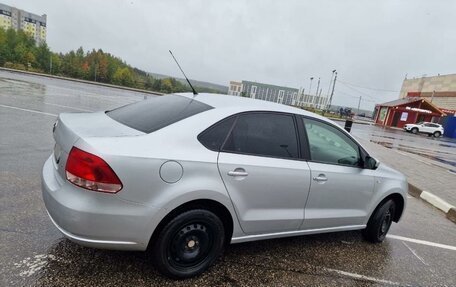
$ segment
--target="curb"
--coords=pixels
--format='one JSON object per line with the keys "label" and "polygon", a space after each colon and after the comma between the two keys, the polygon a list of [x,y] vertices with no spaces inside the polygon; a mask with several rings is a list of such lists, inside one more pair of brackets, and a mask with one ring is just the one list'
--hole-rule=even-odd
{"label": "curb", "polygon": [[74,78],[59,76],[49,74],[27,71],[14,69],[2,67],[0,67],[0,70],[15,73],[32,75],[44,77],[57,79],[88,84],[107,87],[117,89],[119,89],[131,91],[160,96],[164,95],[164,93],[157,92],[146,90],[115,85],[114,84],[110,84],[86,80]]}
{"label": "curb", "polygon": [[456,223],[456,207],[450,204],[444,200],[437,196],[427,191],[422,190],[412,184],[408,183],[409,189],[408,193],[412,196],[420,199],[424,201],[442,211],[446,214],[446,218],[453,222],[454,223]]}

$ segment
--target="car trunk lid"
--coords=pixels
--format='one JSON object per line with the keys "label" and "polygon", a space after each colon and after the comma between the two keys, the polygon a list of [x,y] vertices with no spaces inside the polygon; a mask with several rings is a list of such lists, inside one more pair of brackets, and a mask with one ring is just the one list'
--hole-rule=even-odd
{"label": "car trunk lid", "polygon": [[143,135],[144,133],[138,130],[131,128],[120,123],[107,116],[105,112],[101,111],[102,112],[88,113],[63,113],[59,115],[54,132],[54,140],[61,150],[68,153],[74,144],[79,138],[92,137],[99,137],[132,136]]}
{"label": "car trunk lid", "polygon": [[102,112],[88,113],[64,113],[60,114],[55,124],[53,134],[55,140],[54,155],[54,160],[60,175],[65,179],[65,167],[69,152],[73,146],[80,138],[101,137],[126,137],[143,135],[144,133],[138,130],[131,128],[120,123],[107,116],[105,112],[101,111]]}

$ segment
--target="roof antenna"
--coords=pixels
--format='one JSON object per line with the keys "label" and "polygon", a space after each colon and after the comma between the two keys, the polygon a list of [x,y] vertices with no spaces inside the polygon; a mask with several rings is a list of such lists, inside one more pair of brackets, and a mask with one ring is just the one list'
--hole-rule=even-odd
{"label": "roof antenna", "polygon": [[192,85],[184,72],[176,59],[171,50],[169,50],[169,52],[178,66],[185,78],[187,82],[191,88],[194,96],[198,95],[198,94]]}

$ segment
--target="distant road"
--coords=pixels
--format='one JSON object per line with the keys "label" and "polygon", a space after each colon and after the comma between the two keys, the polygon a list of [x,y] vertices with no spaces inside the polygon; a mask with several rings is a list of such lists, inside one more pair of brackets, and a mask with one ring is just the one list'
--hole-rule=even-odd
{"label": "distant road", "polygon": [[145,93],[148,94],[159,95],[163,95],[163,93],[152,91],[122,86],[91,81],[86,80],[67,77],[52,75],[43,73],[39,73],[12,69],[0,67],[0,71],[4,71],[6,72],[27,75],[32,75],[42,77],[58,79],[76,82],[84,83],[94,85],[109,87],[126,90]]}

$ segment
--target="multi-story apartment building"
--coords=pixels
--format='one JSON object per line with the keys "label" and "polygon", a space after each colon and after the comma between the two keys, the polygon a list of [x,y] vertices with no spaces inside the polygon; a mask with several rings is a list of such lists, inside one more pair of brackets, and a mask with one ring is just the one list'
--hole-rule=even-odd
{"label": "multi-story apartment building", "polygon": [[299,91],[299,89],[287,87],[248,81],[230,81],[228,94],[231,95],[248,97],[256,99],[264,100],[283,104],[301,107],[305,107],[324,108],[328,99],[323,96],[312,95],[304,94],[303,91]]}
{"label": "multi-story apartment building", "polygon": [[11,6],[5,5],[0,3],[0,27],[6,30],[10,28],[16,30],[22,30],[29,35],[34,38],[37,45],[46,41],[46,27],[47,17],[45,14],[41,16],[22,10],[16,8]]}
{"label": "multi-story apartment building", "polygon": [[228,95],[232,95],[241,96],[280,103],[288,105],[294,105],[299,91],[298,89],[280,86],[248,81],[240,81],[242,82],[231,81],[229,87]]}

